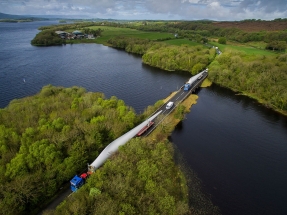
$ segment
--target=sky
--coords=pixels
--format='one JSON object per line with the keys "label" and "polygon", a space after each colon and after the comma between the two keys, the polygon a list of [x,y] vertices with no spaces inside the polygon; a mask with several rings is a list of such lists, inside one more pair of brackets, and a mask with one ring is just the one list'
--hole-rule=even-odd
{"label": "sky", "polygon": [[272,20],[278,18],[287,18],[287,0],[0,0],[0,12],[17,15],[56,15],[61,16],[63,15],[78,18],[101,18],[105,19],[109,18],[113,19],[138,20],[153,20],[157,19],[166,20],[191,20],[208,19],[220,21],[228,21],[250,19]]}

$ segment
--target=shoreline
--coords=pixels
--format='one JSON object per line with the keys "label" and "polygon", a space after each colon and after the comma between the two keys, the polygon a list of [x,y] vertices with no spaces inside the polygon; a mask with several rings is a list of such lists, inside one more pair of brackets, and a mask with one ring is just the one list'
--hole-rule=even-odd
{"label": "shoreline", "polygon": [[[228,86],[220,85],[219,83],[213,82],[216,84],[217,84],[222,87],[232,90],[235,94],[242,95],[246,96],[255,100],[260,104],[272,110],[285,116],[287,116],[287,111],[285,111],[268,104],[269,102],[265,100],[261,99],[256,96],[251,94],[252,93],[245,92],[241,92],[231,87],[226,87]],[[141,56],[142,63],[144,63],[142,58],[143,54],[139,54],[131,52],[128,51],[123,48],[114,47],[113,45],[108,43],[107,40],[98,40],[98,38],[97,38],[93,40],[86,39],[76,40],[65,40],[65,44],[59,44],[58,45],[66,45],[71,44],[69,45],[78,44],[91,44],[91,43],[95,44],[99,44],[116,49],[122,50],[128,53],[135,54]],[[163,70],[167,72],[175,72],[177,71],[171,70],[169,70],[158,67],[155,67],[149,64],[146,64],[154,68],[158,68]],[[53,46],[54,45],[52,43],[51,45],[42,45],[32,44],[35,46]],[[190,73],[189,71],[181,71],[187,73],[191,74]],[[34,40],[36,37],[35,35]],[[41,30],[44,31],[46,30]],[[57,45],[57,44],[54,44],[55,45]]]}
{"label": "shoreline", "polygon": [[[269,101],[266,101],[255,96],[250,93],[246,92],[241,92],[233,88],[227,87],[219,84],[215,82],[210,81],[207,77],[202,84],[201,87],[205,87],[206,84],[207,88],[209,85],[210,87],[213,82],[221,87],[223,87],[232,90],[235,94],[236,95],[242,95],[255,100],[255,101],[269,109],[270,109],[285,116],[287,116],[287,111],[281,110],[275,107],[269,106],[268,106],[267,102]],[[95,43],[98,44],[102,44],[102,45],[117,49],[119,48],[114,47],[109,44],[105,43]],[[171,72],[169,70],[161,69],[167,72]],[[119,49],[128,53],[125,49]],[[148,65],[154,68],[158,68],[156,67],[154,67],[150,65]],[[144,55],[140,55],[141,57]],[[187,70],[186,73],[188,73]],[[132,54],[134,54],[133,52]],[[173,72],[175,72],[174,70]]]}
{"label": "shoreline", "polygon": [[235,96],[239,95],[241,96],[245,96],[256,101],[259,104],[275,112],[287,117],[287,111],[281,110],[277,108],[269,106],[268,105],[265,100],[261,99],[254,95],[250,93],[246,92],[243,91],[243,92],[237,90],[233,88],[226,87],[219,84],[215,83],[216,84],[219,86],[230,90],[233,91]]}

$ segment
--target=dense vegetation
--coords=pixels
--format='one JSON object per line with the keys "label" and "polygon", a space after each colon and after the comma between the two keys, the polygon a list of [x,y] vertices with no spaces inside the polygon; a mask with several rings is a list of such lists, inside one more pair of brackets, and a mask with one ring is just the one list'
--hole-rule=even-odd
{"label": "dense vegetation", "polygon": [[136,138],[130,141],[127,145],[123,146],[117,155],[111,160],[107,162],[88,179],[88,183],[80,190],[71,197],[64,201],[53,214],[104,214],[108,215],[119,214],[186,214],[189,209],[187,199],[187,187],[185,179],[180,170],[175,165],[173,161],[172,147],[167,143],[162,143],[148,142],[143,139]]}
{"label": "dense vegetation", "polygon": [[[62,39],[54,32],[56,31],[65,31],[70,32],[74,31],[70,29],[81,30],[82,30],[83,33],[88,34],[92,34],[96,37],[101,35],[102,30],[99,28],[96,30],[88,28],[88,26],[91,26],[95,24],[92,22],[83,22],[83,23],[63,24],[48,26],[43,26],[38,29],[41,30],[34,38],[31,42],[32,45],[39,46],[40,46],[63,45],[64,43],[64,45],[68,43],[74,43],[74,40],[70,40]],[[81,40],[83,41],[90,42],[89,40]]]}
{"label": "dense vegetation", "polygon": [[241,52],[226,51],[215,59],[211,64],[209,68],[210,70],[209,78],[214,82],[237,91],[245,93],[252,97],[256,98],[269,107],[283,111],[287,111],[287,54],[283,54],[276,56],[255,56],[251,59]]}
{"label": "dense vegetation", "polygon": [[[287,40],[287,35],[286,28],[281,30],[273,31],[268,31],[268,26],[274,24],[267,21],[249,20],[245,20],[240,22],[229,22],[231,23],[229,27],[221,27],[215,24],[211,21],[188,21],[151,23],[143,25],[130,25],[126,27],[128,27],[144,31],[153,31],[164,32],[177,33],[179,37],[188,38],[197,41],[203,41],[206,37],[215,38],[223,37],[229,40],[236,41],[241,43],[245,43],[253,41],[263,41],[266,43],[270,43],[276,41],[277,43],[280,42],[280,50],[285,50],[287,46],[286,44]],[[249,32],[236,27],[237,25],[242,23],[248,25],[255,23],[255,24],[262,23],[266,26],[266,30],[264,30],[253,32]],[[281,23],[279,22],[286,23],[285,19],[280,20],[276,20],[276,22]]]}
{"label": "dense vegetation", "polygon": [[[128,143],[120,148],[118,152],[99,169],[91,175],[86,184],[79,190],[59,205],[56,210],[46,210],[43,215],[56,214],[124,214],[191,214],[212,215],[220,214],[219,209],[213,205],[209,198],[202,193],[200,183],[196,175],[192,171],[185,168],[178,153],[174,152],[173,146],[167,139],[168,134],[172,131],[172,127],[178,123],[178,121],[183,119],[186,112],[186,105],[198,97],[193,95],[191,100],[185,102],[176,109],[174,113],[155,130],[152,135],[147,138],[139,138],[133,139]],[[155,111],[150,105],[146,111],[146,116]],[[155,106],[161,106],[163,101],[159,101]],[[174,159],[182,165],[175,165]],[[184,171],[185,175],[181,172]]]}
{"label": "dense vegetation", "polygon": [[175,46],[148,40],[132,38],[124,37],[115,37],[107,41],[113,47],[124,49],[128,52],[133,53],[144,55],[142,56],[143,63],[166,70],[171,71],[185,71],[193,73],[191,74],[196,74],[200,71],[205,68],[211,63],[214,58],[216,54],[215,49],[208,49],[203,46],[196,46],[192,47],[184,45],[180,46]]}
{"label": "dense vegetation", "polygon": [[68,181],[77,173],[79,173],[85,169],[87,163],[92,161],[103,149],[110,142],[135,126],[139,119],[131,108],[127,107],[123,101],[113,97],[109,99],[105,99],[103,94],[99,93],[86,93],[84,89],[76,87],[70,88],[65,88],[49,86],[44,86],[40,93],[34,96],[18,100],[13,100],[7,108],[0,110],[0,204],[1,214],[28,214],[44,202],[54,196],[64,182]]}
{"label": "dense vegetation", "polygon": [[144,54],[142,58],[143,62],[152,66],[171,71],[185,71],[189,72],[194,75],[206,68],[210,64],[214,58],[216,54],[214,49],[207,49],[202,46],[189,47],[187,46],[168,46],[159,44],[152,47]]}
{"label": "dense vegetation", "polygon": [[55,32],[55,30],[45,30],[47,31],[42,31],[37,34],[36,36],[31,42],[32,45],[43,46],[59,45],[66,44],[66,40],[60,38]]}
{"label": "dense vegetation", "polygon": [[131,38],[122,36],[117,36],[119,37],[114,37],[112,38],[107,41],[111,46],[116,48],[123,49],[126,51],[130,53],[138,54],[142,55],[146,53],[148,49],[154,45],[155,44],[153,41],[146,39]]}
{"label": "dense vegetation", "polygon": [[[159,101],[153,106],[149,106],[142,116],[136,116],[134,110],[126,106],[124,102],[114,97],[105,100],[103,93],[87,93],[84,88],[74,87],[70,88],[56,87],[49,85],[42,88],[41,92],[34,96],[12,101],[7,108],[0,110],[0,204],[1,214],[34,214],[38,208],[55,196],[62,186],[76,174],[85,170],[87,164],[94,160],[106,145],[132,128],[162,105],[163,101]],[[144,139],[137,138],[132,140],[126,145],[89,178],[87,183],[79,191],[62,203],[56,211],[47,211],[46,214],[164,214],[219,214],[218,208],[213,206],[210,200],[201,192],[200,183],[195,175],[191,178],[189,190],[181,167],[175,165],[172,145],[166,140],[167,132],[164,139],[161,133],[161,141],[156,138]],[[181,107],[177,112],[177,118],[181,118],[184,111]]]}

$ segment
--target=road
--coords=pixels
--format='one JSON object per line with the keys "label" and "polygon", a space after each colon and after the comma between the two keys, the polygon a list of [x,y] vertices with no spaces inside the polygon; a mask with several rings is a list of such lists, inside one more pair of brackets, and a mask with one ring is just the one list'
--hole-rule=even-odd
{"label": "road", "polygon": [[[147,136],[160,124],[163,119],[165,117],[171,113],[176,107],[192,93],[197,89],[208,75],[208,72],[204,72],[202,77],[201,79],[197,79],[190,89],[188,91],[184,91],[184,87],[182,86],[173,97],[169,99],[166,103],[159,108],[156,112],[162,110],[162,112],[157,118],[161,120],[156,120],[156,123],[146,132],[142,135],[143,137]],[[166,109],[166,105],[170,102],[173,102],[174,104],[170,109]],[[164,114],[164,117],[163,116]]]}

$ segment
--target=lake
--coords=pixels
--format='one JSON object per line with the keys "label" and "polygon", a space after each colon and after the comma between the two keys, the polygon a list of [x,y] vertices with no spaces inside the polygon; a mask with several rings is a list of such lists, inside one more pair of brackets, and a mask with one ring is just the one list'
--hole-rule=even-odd
{"label": "lake", "polygon": [[[229,90],[215,85],[208,88],[203,88],[197,93],[199,97],[197,104],[191,107],[191,111],[183,122],[179,124],[171,136],[171,139],[176,146],[190,168],[194,170],[202,181],[203,190],[210,195],[213,203],[219,207],[224,215],[249,214],[287,214],[287,118],[260,105],[255,101],[246,97],[237,95]],[[0,108],[6,107],[11,100],[36,94],[44,86],[48,84],[67,87],[76,86],[81,86],[92,92],[103,92],[107,98],[114,96],[124,100],[126,104],[134,108],[137,113],[141,113],[148,105],[152,105],[157,101],[166,97],[173,91],[177,90],[191,76],[187,74],[182,74],[163,71],[142,64],[140,56],[129,54],[123,51],[96,44],[83,44],[47,47],[32,47],[30,42],[38,31],[37,27],[45,25],[58,24],[57,22],[47,21],[19,23],[0,23]]]}

